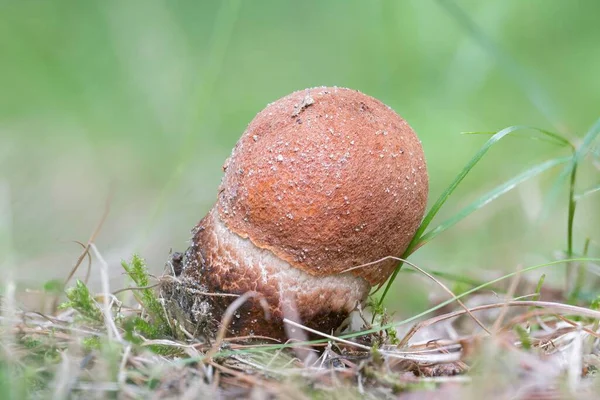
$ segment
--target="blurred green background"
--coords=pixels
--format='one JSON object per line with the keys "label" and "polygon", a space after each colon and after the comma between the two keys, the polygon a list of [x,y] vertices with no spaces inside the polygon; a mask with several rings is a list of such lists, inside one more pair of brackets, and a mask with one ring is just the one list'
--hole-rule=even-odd
{"label": "blurred green background", "polygon": [[[518,124],[534,125],[579,138],[600,115],[600,24],[600,2],[547,0],[445,1],[221,1],[6,1],[0,1],[0,259],[4,275],[38,288],[45,280],[67,276],[81,250],[73,241],[87,241],[100,219],[109,197],[111,210],[96,243],[110,265],[113,287],[124,286],[119,263],[136,251],[146,258],[155,273],[161,271],[170,249],[185,250],[190,230],[214,203],[224,160],[252,117],[269,102],[301,88],[321,85],[353,87],[382,100],[409,121],[423,141],[430,175],[432,203],[487,138],[459,135],[463,131],[491,131]],[[549,189],[559,172],[555,170],[528,183],[481,210],[419,251],[413,260],[422,267],[485,279],[496,272],[551,259],[555,251],[565,249],[566,203],[563,192],[542,219]],[[548,144],[511,137],[495,147],[467,179],[441,213],[440,220],[528,166],[565,152]],[[434,288],[418,276],[402,274],[388,303],[396,311],[423,307]],[[575,243],[579,251],[586,236],[593,237],[592,252],[598,252],[600,197],[589,197],[578,210]],[[593,184],[598,174],[591,169],[584,178]]]}

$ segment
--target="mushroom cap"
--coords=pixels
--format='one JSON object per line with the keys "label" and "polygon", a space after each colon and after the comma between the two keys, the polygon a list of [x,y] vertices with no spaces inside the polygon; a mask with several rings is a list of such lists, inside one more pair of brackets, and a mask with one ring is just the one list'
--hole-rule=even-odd
{"label": "mushroom cap", "polygon": [[[225,174],[220,187],[217,206],[219,217],[230,230],[261,248],[269,250],[292,266],[314,276],[335,275],[355,267],[380,260],[388,256],[401,256],[411,240],[424,214],[428,192],[428,177],[421,143],[406,121],[385,104],[356,90],[332,87],[321,87],[294,92],[270,104],[253,119],[224,165]],[[391,258],[350,271],[363,278],[372,285],[383,283],[393,271],[396,261]]]}

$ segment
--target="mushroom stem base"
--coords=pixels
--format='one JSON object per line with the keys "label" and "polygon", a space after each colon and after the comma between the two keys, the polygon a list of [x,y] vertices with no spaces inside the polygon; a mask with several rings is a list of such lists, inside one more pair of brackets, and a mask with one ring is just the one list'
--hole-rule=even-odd
{"label": "mushroom stem base", "polygon": [[[254,335],[283,340],[293,335],[284,328],[283,318],[291,319],[314,329],[328,333],[338,328],[353,310],[366,299],[371,287],[366,280],[348,273],[331,276],[316,277],[293,267],[268,250],[257,247],[248,239],[240,236],[228,229],[219,217],[218,213],[215,207],[194,229],[192,243],[187,251],[179,280],[203,288],[206,292],[188,304],[202,304],[204,308],[208,307],[212,323],[203,322],[206,326],[220,323],[225,311],[236,298],[218,295],[223,294],[241,295],[250,291],[256,292],[261,296],[248,299],[234,314],[228,330],[230,335],[239,336]],[[184,310],[192,322],[194,317]],[[266,300],[267,306],[265,311],[264,303],[261,299]]]}

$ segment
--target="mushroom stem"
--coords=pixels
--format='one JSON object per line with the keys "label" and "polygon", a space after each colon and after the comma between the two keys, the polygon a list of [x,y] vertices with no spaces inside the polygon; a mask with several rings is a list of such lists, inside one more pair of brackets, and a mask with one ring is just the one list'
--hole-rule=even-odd
{"label": "mushroom stem", "polygon": [[[261,293],[268,304],[269,319],[265,319],[265,312],[259,298],[250,298],[238,308],[230,324],[229,332],[235,336],[254,335],[267,336],[278,339],[285,339],[283,317],[291,318],[285,311],[295,307],[299,321],[312,328],[328,332],[340,325],[360,302],[365,301],[371,287],[364,279],[348,273],[339,275],[320,277],[312,276],[292,266],[278,257],[269,250],[259,248],[247,238],[243,238],[227,228],[214,208],[197,226],[191,246],[186,255],[186,264],[182,273],[184,277],[190,273],[209,292],[220,293],[243,294],[250,291]],[[213,315],[218,319],[235,299],[213,296],[211,300]]]}

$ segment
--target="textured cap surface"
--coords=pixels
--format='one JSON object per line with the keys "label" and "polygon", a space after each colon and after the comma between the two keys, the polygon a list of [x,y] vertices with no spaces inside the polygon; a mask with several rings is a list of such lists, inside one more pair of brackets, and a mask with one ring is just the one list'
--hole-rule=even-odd
{"label": "textured cap surface", "polygon": [[[354,90],[322,87],[295,92],[269,105],[254,118],[235,147],[224,167],[225,173],[219,192],[218,207],[219,217],[231,231],[252,241],[257,247],[268,249],[293,266],[311,275],[318,276],[337,274],[352,267],[372,262],[388,256],[400,256],[406,248],[421,221],[426,205],[428,190],[428,178],[421,144],[410,126],[392,110],[378,100]],[[351,271],[362,277],[372,285],[385,281],[397,263],[393,259]]]}

